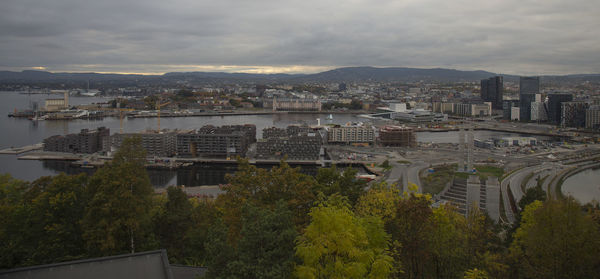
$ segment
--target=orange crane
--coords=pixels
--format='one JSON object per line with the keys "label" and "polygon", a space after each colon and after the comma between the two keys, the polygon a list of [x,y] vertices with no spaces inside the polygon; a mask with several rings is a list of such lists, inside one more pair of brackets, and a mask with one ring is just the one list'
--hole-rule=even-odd
{"label": "orange crane", "polygon": [[120,132],[122,135],[123,131],[123,119],[124,111],[133,111],[136,109],[126,108],[119,108],[118,111],[119,109],[120,125]]}
{"label": "orange crane", "polygon": [[161,107],[167,105],[171,103],[170,101],[161,104],[159,99],[158,101],[157,99],[156,106],[157,111],[158,125],[158,130],[157,130],[160,134],[160,111]]}

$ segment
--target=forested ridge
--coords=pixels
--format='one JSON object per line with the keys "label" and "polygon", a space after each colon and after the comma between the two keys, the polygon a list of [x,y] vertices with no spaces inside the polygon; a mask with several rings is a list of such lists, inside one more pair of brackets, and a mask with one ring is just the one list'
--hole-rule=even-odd
{"label": "forested ridge", "polygon": [[316,176],[306,176],[282,161],[280,165],[269,170],[258,168],[240,159],[238,172],[227,177],[228,184],[222,186],[225,193],[214,199],[189,197],[179,188],[170,186],[164,194],[155,194],[144,167],[145,153],[139,146],[139,137],[125,140],[112,162],[98,170],[94,175],[59,175],[26,182],[0,175],[0,269],[11,268],[166,248],[171,263],[208,267],[207,278],[600,278],[600,210],[597,205],[581,205],[572,199],[548,200],[539,189],[528,192],[520,205],[523,210],[515,226],[494,224],[484,212],[474,209],[465,218],[451,205],[434,205],[431,196],[419,194],[413,184],[404,193],[396,186],[383,183],[369,185],[355,178],[355,171],[349,169],[321,168]]}

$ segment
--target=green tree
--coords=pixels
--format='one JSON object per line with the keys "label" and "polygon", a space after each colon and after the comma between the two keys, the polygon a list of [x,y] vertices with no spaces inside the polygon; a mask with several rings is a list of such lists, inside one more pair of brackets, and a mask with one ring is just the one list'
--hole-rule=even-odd
{"label": "green tree", "polygon": [[228,264],[229,269],[237,278],[285,278],[291,276],[294,266],[294,241],[297,235],[292,219],[291,213],[287,208],[285,202],[280,201],[273,210],[263,209],[250,204],[246,204],[243,209],[241,237],[237,247],[237,259]]}
{"label": "green tree", "polygon": [[536,200],[541,201],[545,201],[547,196],[545,192],[539,184],[538,186],[527,189],[526,193],[525,194],[518,203],[519,207],[523,210],[526,206]]}
{"label": "green tree", "polygon": [[317,184],[315,188],[315,196],[319,191],[328,196],[338,193],[347,197],[350,202],[351,206],[355,205],[361,195],[365,192],[366,182],[356,178],[357,170],[350,168],[346,168],[342,173],[334,166],[327,168],[319,168],[316,178]]}
{"label": "green tree", "polygon": [[145,158],[145,152],[141,145],[141,137],[132,137],[124,140],[119,150],[114,156],[113,161],[102,167],[91,177],[87,193],[89,199],[82,222],[84,232],[83,237],[90,255],[109,255],[143,250],[157,247],[152,235],[150,213],[153,189],[144,166]]}
{"label": "green tree", "polygon": [[296,275],[300,278],[386,278],[392,270],[392,259],[388,254],[389,237],[383,228],[383,223],[380,218],[372,217],[362,218],[356,217],[345,200],[334,194],[328,201],[319,204],[310,211],[311,223],[297,240],[296,253],[303,263],[296,267]]}
{"label": "green tree", "polygon": [[29,186],[26,182],[12,178],[9,174],[0,175],[0,268],[11,268],[23,265],[28,261],[31,251],[35,248],[28,241],[29,227],[32,223],[29,220],[30,211],[29,204],[25,198],[25,194]]}
{"label": "green tree", "polygon": [[379,217],[386,223],[394,219],[396,215],[396,208],[402,197],[401,194],[401,190],[396,184],[388,185],[384,182],[373,184],[365,194],[360,197],[356,207],[356,211],[359,216],[368,216]]}
{"label": "green tree", "polygon": [[198,199],[191,200],[193,207],[191,217],[191,225],[184,237],[187,248],[185,251],[185,256],[183,262],[188,265],[199,266],[207,266],[208,259],[207,244],[213,240],[209,237],[209,232],[212,226],[219,222],[222,214],[216,206],[214,201],[209,199],[198,200]]}
{"label": "green tree", "polygon": [[31,213],[30,220],[35,223],[35,228],[29,228],[35,230],[35,237],[29,241],[36,243],[36,248],[30,255],[32,263],[39,264],[56,262],[76,259],[84,257],[85,252],[80,221],[83,217],[85,205],[87,201],[85,198],[85,190],[87,186],[88,177],[86,174],[82,174],[71,176],[62,173],[52,177],[50,183],[45,186],[31,202]]}
{"label": "green tree", "polygon": [[598,256],[600,252],[600,233],[598,225],[587,215],[582,210],[581,206],[572,198],[562,200],[549,200],[545,202],[535,201],[525,207],[522,213],[521,224],[514,236],[514,240],[510,247],[511,257],[515,260],[514,264],[518,267],[519,275],[526,278],[598,278],[600,262]]}
{"label": "green tree", "polygon": [[192,219],[193,207],[186,194],[178,187],[171,186],[167,188],[167,200],[163,210],[161,212],[156,221],[157,235],[162,248],[167,249],[170,262],[178,263],[182,263],[186,255],[186,251],[188,247],[185,236],[192,225]]}
{"label": "green tree", "polygon": [[226,179],[230,183],[222,188],[226,192],[217,198],[218,205],[223,212],[223,219],[229,228],[229,238],[234,244],[239,237],[241,226],[241,211],[242,207],[246,202],[250,202],[254,205],[264,208],[273,209],[277,201],[282,200],[286,203],[288,208],[292,213],[294,222],[299,229],[305,226],[308,221],[308,213],[312,204],[314,199],[313,190],[315,182],[312,177],[302,174],[298,168],[292,168],[284,161],[280,162],[280,166],[267,170],[250,165],[247,160],[240,159],[238,170],[234,175],[227,175]]}

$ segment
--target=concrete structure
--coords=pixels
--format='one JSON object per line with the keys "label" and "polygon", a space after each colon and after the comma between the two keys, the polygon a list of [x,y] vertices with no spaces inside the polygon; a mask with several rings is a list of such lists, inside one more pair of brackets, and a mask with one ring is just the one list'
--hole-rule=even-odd
{"label": "concrete structure", "polygon": [[499,182],[497,177],[488,177],[485,187],[485,198],[486,196],[485,205],[486,203],[485,209],[492,220],[499,223],[500,217],[500,187]]}
{"label": "concrete structure", "polygon": [[64,136],[58,135],[44,139],[44,151],[62,152],[71,153],[85,153],[89,154],[108,149],[108,143],[110,134],[110,130],[104,127],[100,127],[95,130],[82,129],[79,134],[69,134]]}
{"label": "concrete structure", "polygon": [[329,128],[328,133],[328,143],[361,144],[373,144],[375,140],[375,128],[370,125],[349,125],[345,126],[336,126]]}
{"label": "concrete structure", "polygon": [[573,100],[573,96],[570,94],[555,93],[553,94],[549,94],[548,97],[547,112],[548,110],[548,121],[555,124],[560,124],[562,119],[562,108],[561,103],[568,102]]}
{"label": "concrete structure", "polygon": [[48,111],[57,111],[67,109],[69,108],[69,95],[68,91],[64,91],[64,96],[62,99],[58,98],[54,98],[46,99],[45,102],[45,110]]}
{"label": "concrete structure", "polygon": [[290,99],[284,98],[286,99],[279,99],[275,97],[272,103],[272,110],[275,111],[321,111],[322,107],[322,102],[318,99],[302,99],[298,98]]}
{"label": "concrete structure", "polygon": [[481,184],[478,175],[470,175],[467,180],[466,195],[466,203],[467,215],[475,208],[480,208],[481,200]]}
{"label": "concrete structure", "polygon": [[147,156],[168,157],[173,157],[176,153],[177,134],[175,131],[159,132],[153,130],[149,130],[139,133],[118,133],[111,136],[110,141],[112,150],[117,150],[121,145],[123,140],[128,137],[139,136],[141,139],[142,147],[146,150]]}
{"label": "concrete structure", "polygon": [[176,147],[178,156],[187,157],[209,157],[232,158],[236,156],[246,156],[249,144],[256,141],[256,126],[251,124],[237,125],[216,127],[211,125],[207,125],[195,131],[190,131],[185,133],[181,132],[177,134]]}
{"label": "concrete structure", "polygon": [[582,128],[586,126],[585,124],[586,116],[586,110],[589,108],[589,104],[585,102],[561,102],[561,126],[566,127]]}
{"label": "concrete structure", "polygon": [[415,134],[413,129],[409,127],[401,126],[383,126],[379,131],[379,141],[381,145],[386,146],[414,147],[416,144]]}
{"label": "concrete structure", "polygon": [[103,279],[107,278],[116,279],[143,279],[186,279],[199,278],[204,276],[206,272],[206,268],[201,268],[188,266],[170,265],[166,250],[159,250],[157,251],[152,251],[129,254],[56,263],[5,270],[0,270],[0,278],[13,279],[11,278],[46,279],[82,278],[95,279]]}
{"label": "concrete structure", "polygon": [[496,76],[488,79],[481,80],[481,97],[483,101],[492,103],[492,108],[497,109],[502,109],[503,89],[503,78],[500,76]]}
{"label": "concrete structure", "polygon": [[600,129],[600,106],[596,105],[592,106],[586,110],[586,114],[585,127],[589,129],[593,129],[596,130]]}
{"label": "concrete structure", "polygon": [[520,119],[520,107],[512,107],[511,109],[510,120],[519,121]]}

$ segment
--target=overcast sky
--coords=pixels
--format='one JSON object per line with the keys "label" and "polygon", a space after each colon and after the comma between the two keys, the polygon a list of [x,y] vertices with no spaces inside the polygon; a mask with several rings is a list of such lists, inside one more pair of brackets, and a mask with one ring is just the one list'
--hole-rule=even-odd
{"label": "overcast sky", "polygon": [[439,67],[466,70],[483,70],[511,74],[545,74],[600,73],[600,0],[594,0],[413,0],[407,1],[349,0],[342,1],[314,0],[146,0],[142,1],[116,0],[0,0],[0,70],[44,69],[52,72],[69,71],[136,73],[161,73],[175,71],[271,72],[310,73],[343,66],[364,66]]}

